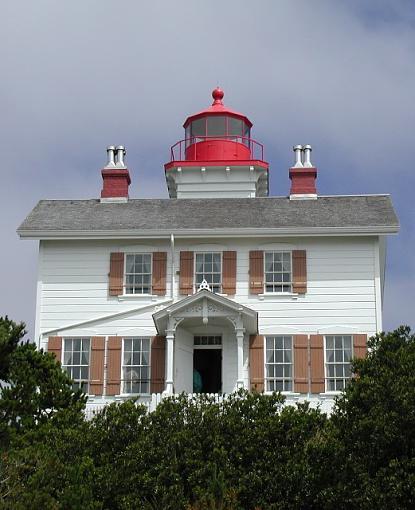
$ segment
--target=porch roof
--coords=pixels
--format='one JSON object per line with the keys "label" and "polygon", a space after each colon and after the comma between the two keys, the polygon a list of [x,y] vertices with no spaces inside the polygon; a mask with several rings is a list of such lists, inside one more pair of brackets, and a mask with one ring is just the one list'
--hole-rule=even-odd
{"label": "porch roof", "polygon": [[181,300],[158,311],[153,314],[153,318],[157,331],[161,335],[166,335],[166,331],[170,329],[174,329],[182,320],[191,318],[200,317],[203,324],[208,324],[210,318],[225,318],[236,327],[243,327],[248,334],[256,334],[258,331],[258,316],[257,312],[225,297],[214,293],[208,290],[201,290],[196,293]]}

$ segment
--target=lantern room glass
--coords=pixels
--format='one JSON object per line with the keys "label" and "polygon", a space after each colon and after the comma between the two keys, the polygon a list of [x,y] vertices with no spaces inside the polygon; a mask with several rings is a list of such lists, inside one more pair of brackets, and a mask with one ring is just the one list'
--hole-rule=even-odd
{"label": "lantern room glass", "polygon": [[249,147],[250,129],[249,125],[239,118],[227,115],[209,115],[195,119],[189,123],[185,130],[186,143],[186,147],[195,143],[206,140],[204,137],[226,139],[242,143]]}

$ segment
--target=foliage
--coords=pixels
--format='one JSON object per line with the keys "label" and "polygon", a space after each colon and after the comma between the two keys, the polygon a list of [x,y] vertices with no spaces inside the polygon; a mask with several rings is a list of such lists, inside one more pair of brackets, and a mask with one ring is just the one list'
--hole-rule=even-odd
{"label": "foliage", "polygon": [[19,343],[24,334],[24,324],[17,324],[7,319],[0,319],[0,345],[6,354],[6,361],[2,360],[1,367],[4,382],[0,384],[1,397],[0,402],[0,446],[5,445],[24,431],[38,427],[47,422],[59,411],[69,408],[78,411],[78,421],[82,417],[81,413],[86,401],[85,396],[79,391],[73,392],[71,385],[71,381],[66,372],[62,371],[53,355],[37,349],[35,345],[29,342]]}
{"label": "foliage", "polygon": [[17,324],[6,317],[0,317],[0,382],[3,381],[7,382],[9,373],[10,362],[10,358],[16,349],[20,341],[26,333],[24,323]]}
{"label": "foliage", "polygon": [[[415,508],[415,340],[406,327],[391,333],[379,335],[370,340],[370,352],[366,359],[354,361],[355,377],[337,400],[332,416],[328,417],[306,404],[285,407],[281,394],[266,395],[241,391],[218,403],[210,396],[191,398],[184,394],[164,399],[153,413],[147,414],[146,409],[132,401],[110,405],[88,422],[80,410],[83,399],[71,393],[69,381],[56,375],[45,352],[38,359],[30,349],[17,347],[18,355],[11,354],[9,374],[17,395],[26,395],[34,401],[19,408],[27,419],[21,427],[17,419],[9,419],[8,427],[13,430],[13,439],[3,451],[0,479],[3,508],[100,509],[226,510]],[[36,375],[40,366],[53,375],[49,384],[38,385],[38,393],[17,391],[18,386],[33,388],[33,384],[22,381],[25,370],[19,371],[17,365],[31,366]],[[56,412],[35,414],[49,401],[43,393],[48,394]],[[29,421],[31,412],[37,417]]]}

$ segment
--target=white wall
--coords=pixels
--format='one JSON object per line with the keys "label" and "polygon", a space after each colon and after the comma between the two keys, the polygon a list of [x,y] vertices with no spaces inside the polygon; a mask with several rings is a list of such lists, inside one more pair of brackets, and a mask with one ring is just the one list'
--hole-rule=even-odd
{"label": "white wall", "polygon": [[193,333],[192,333],[186,329],[179,326],[176,331],[174,353],[174,388],[175,392],[180,393],[184,391],[189,393],[193,392]]}
{"label": "white wall", "polygon": [[[237,294],[229,297],[259,313],[259,334],[366,333],[370,335],[376,333],[375,238],[357,237],[353,239],[321,237],[317,238],[258,239],[254,242],[248,239],[210,240],[203,243],[199,240],[175,240],[175,269],[179,269],[179,250],[210,251],[237,250]],[[40,346],[45,347],[48,335],[55,334],[66,336],[88,335],[151,336],[156,334],[152,314],[161,307],[167,306],[171,289],[171,260],[169,240],[156,242],[68,241],[43,241],[40,252],[39,275],[38,329],[43,338]],[[250,249],[306,249],[307,255],[308,288],[305,296],[257,296],[249,295],[249,253]],[[167,295],[152,298],[136,296],[123,300],[108,296],[109,253],[119,250],[134,251],[167,251]],[[223,359],[223,391],[233,391],[236,380],[236,340],[224,332]],[[184,334],[181,345],[176,345],[176,368],[185,362],[183,356],[190,356],[190,338]],[[248,339],[246,339],[244,349],[245,383],[248,379]],[[188,387],[190,381],[177,380],[177,389]],[[178,275],[173,295],[178,300]]]}

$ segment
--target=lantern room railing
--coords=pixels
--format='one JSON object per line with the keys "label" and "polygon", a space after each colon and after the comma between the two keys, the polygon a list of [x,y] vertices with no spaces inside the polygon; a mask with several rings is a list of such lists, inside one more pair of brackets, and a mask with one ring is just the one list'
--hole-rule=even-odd
{"label": "lantern room railing", "polygon": [[[223,136],[195,136],[188,138],[179,141],[171,147],[171,161],[196,161],[201,159],[198,155],[198,145],[200,148],[199,154],[201,155],[206,153],[203,142],[215,141],[216,142],[224,141],[242,145],[249,149],[250,155],[250,159],[264,161],[264,146],[255,140],[247,137],[235,135],[225,135]],[[187,150],[192,147],[191,151]]]}

